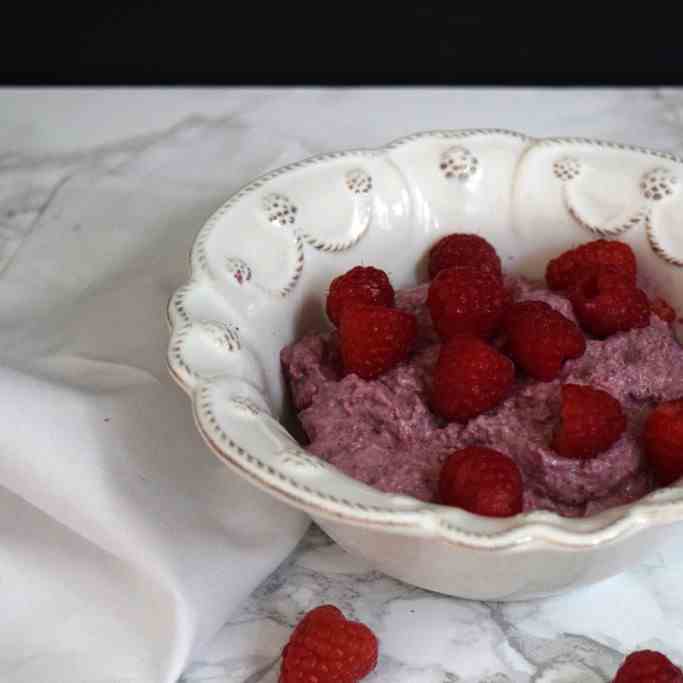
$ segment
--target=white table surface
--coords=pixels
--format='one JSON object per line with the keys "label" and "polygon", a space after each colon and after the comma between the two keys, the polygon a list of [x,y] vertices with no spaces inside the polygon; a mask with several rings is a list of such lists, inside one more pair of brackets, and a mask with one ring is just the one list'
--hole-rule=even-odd
{"label": "white table surface", "polygon": [[[314,528],[289,560],[254,593],[187,670],[185,680],[239,683],[276,682],[275,661],[298,611],[328,601],[372,626],[381,640],[381,662],[367,683],[491,683],[538,681],[564,683],[608,680],[624,653],[646,647],[661,649],[683,664],[683,548],[681,532],[672,532],[670,543],[646,563],[602,584],[542,602],[505,604],[467,602],[431,594],[391,580],[344,553]],[[5,183],[11,183],[16,197],[25,185],[27,202],[20,213],[0,206],[0,242],[19,242],[29,236],[31,222],[41,212],[75,163],[82,169],[96,156],[152,141],[158,145],[186,127],[219,129],[256,128],[265,139],[295,139],[296,158],[345,147],[371,146],[420,129],[476,127],[512,128],[534,135],[593,136],[683,153],[683,90],[413,90],[264,89],[64,90],[0,90],[0,168]],[[297,159],[277,158],[277,165]]]}

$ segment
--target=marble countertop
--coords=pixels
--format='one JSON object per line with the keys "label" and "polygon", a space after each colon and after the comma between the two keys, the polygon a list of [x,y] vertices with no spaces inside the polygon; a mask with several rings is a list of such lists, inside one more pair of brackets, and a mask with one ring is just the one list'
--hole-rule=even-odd
{"label": "marble countertop", "polygon": [[[346,554],[319,530],[312,528],[291,557],[248,598],[241,609],[203,649],[183,676],[186,682],[241,683],[276,682],[278,656],[300,611],[331,601],[348,615],[367,622],[381,639],[381,661],[367,683],[492,683],[537,681],[562,683],[608,681],[625,653],[647,647],[661,650],[683,664],[683,598],[679,584],[683,565],[683,532],[672,533],[666,546],[646,563],[598,585],[545,601],[501,604],[462,601],[433,594],[396,582]],[[21,175],[36,160],[43,162],[39,185],[33,186],[23,215],[0,215],[0,234],[6,246],[20,241],[57,187],[70,163],[146,139],[158,139],[184,128],[250,129],[273,144],[273,159],[261,161],[271,168],[316,153],[347,147],[371,146],[420,129],[476,127],[514,128],[532,135],[592,136],[683,153],[683,90],[541,90],[439,89],[348,90],[174,89],[131,92],[124,90],[0,90],[0,165]],[[284,156],[276,151],[283,137],[291,141]],[[235,183],[241,170],[231,169]]]}

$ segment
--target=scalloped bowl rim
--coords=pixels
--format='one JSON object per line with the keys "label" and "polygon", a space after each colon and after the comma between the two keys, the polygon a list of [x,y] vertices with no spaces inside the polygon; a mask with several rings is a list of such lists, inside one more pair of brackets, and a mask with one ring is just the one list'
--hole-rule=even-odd
{"label": "scalloped bowl rim", "polygon": [[[488,530],[474,529],[483,519],[465,511],[373,489],[373,493],[386,500],[386,508],[370,505],[355,506],[345,499],[317,495],[309,486],[286,487],[286,479],[296,483],[296,475],[273,477],[268,475],[268,467],[258,461],[257,468],[246,467],[243,454],[228,444],[217,444],[202,426],[197,409],[199,388],[220,378],[214,377],[192,386],[172,368],[170,349],[174,334],[178,331],[172,306],[180,291],[188,292],[198,284],[195,271],[197,245],[201,238],[238,199],[272,179],[304,166],[354,155],[379,155],[421,138],[434,137],[455,138],[489,134],[511,136],[528,142],[522,156],[538,145],[561,144],[585,144],[611,149],[631,151],[683,165],[683,157],[662,150],[588,137],[535,137],[513,130],[501,128],[469,128],[424,130],[399,137],[379,147],[346,149],[313,155],[277,168],[255,177],[227,198],[207,219],[197,233],[189,253],[190,275],[188,280],[174,291],[167,304],[167,321],[171,335],[166,366],[172,378],[190,396],[195,424],[209,449],[234,471],[257,487],[313,517],[375,530],[433,538],[449,544],[483,550],[532,548],[540,544],[564,549],[585,548],[617,541],[643,529],[683,521],[683,480],[669,487],[657,489],[636,502],[614,507],[585,518],[570,518],[551,511],[539,510],[522,513],[510,518],[486,519]],[[360,489],[369,487],[329,465],[335,477],[345,480]]]}

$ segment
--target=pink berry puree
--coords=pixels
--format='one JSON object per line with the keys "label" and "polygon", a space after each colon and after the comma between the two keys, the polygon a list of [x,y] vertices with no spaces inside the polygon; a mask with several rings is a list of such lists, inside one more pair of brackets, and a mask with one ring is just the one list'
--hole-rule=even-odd
{"label": "pink berry puree", "polygon": [[[518,376],[516,388],[506,402],[464,424],[444,422],[430,411],[427,398],[432,369],[440,349],[425,303],[428,285],[396,292],[396,307],[417,314],[420,331],[416,350],[409,360],[373,381],[365,381],[353,374],[340,378],[336,333],[311,334],[282,349],[281,360],[296,411],[308,439],[306,448],[352,477],[383,491],[409,495],[425,501],[434,501],[440,469],[450,452],[471,445],[487,446],[507,454],[520,466],[525,486],[524,510],[547,509],[568,516],[585,516],[613,506],[637,500],[655,487],[636,439],[647,412],[659,401],[679,398],[683,392],[683,351],[672,335],[669,325],[653,315],[650,326],[615,335],[603,341],[587,339],[587,350],[581,358],[566,363],[559,379],[545,384]],[[559,415],[561,383],[589,384],[607,391],[620,401],[628,420],[628,429],[610,449],[586,461],[557,456],[548,446]],[[542,300],[575,321],[568,299],[521,278],[506,278],[514,300]]]}

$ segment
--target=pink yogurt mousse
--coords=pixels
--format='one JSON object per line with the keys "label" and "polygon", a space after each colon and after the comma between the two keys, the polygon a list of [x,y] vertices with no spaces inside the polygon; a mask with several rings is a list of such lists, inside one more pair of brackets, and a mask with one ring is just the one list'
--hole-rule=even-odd
{"label": "pink yogurt mousse", "polygon": [[[336,333],[311,334],[282,349],[281,361],[298,417],[309,440],[306,448],[350,476],[383,491],[408,495],[426,501],[434,501],[440,469],[450,452],[471,445],[488,446],[508,454],[520,466],[525,486],[524,510],[543,509],[578,518],[636,500],[654,488],[636,437],[649,410],[659,401],[679,398],[683,393],[683,352],[666,323],[652,315],[650,327],[612,336],[604,341],[588,339],[586,353],[578,360],[567,362],[559,379],[545,384],[518,375],[515,391],[504,403],[464,424],[444,422],[430,411],[427,400],[431,373],[440,348],[425,304],[427,285],[396,292],[396,307],[417,314],[419,335],[416,351],[410,359],[374,381],[366,381],[353,374],[340,378]],[[608,450],[585,462],[560,456],[548,447],[559,415],[561,383],[589,384],[607,391],[620,401],[628,420],[627,432]],[[563,297],[525,279],[507,277],[507,284],[514,300],[542,300],[575,321],[570,303]]]}

